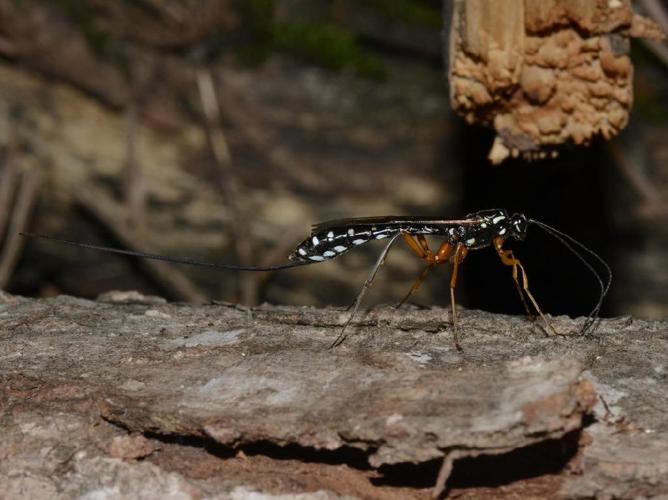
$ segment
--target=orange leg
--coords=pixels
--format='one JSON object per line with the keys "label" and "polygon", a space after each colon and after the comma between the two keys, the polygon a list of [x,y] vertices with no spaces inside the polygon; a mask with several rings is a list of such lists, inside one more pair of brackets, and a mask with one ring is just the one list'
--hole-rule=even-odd
{"label": "orange leg", "polygon": [[454,249],[453,245],[447,242],[443,242],[440,246],[435,256],[436,263],[443,263],[447,261],[451,256]]}
{"label": "orange leg", "polygon": [[430,255],[432,254],[425,236],[421,234],[416,236],[417,241],[422,249],[424,250],[425,254]]}
{"label": "orange leg", "polygon": [[459,264],[461,264],[466,256],[468,248],[461,243],[458,243],[456,247],[455,253],[452,259],[453,265],[450,282],[450,291],[452,315],[452,319],[455,347],[460,351],[462,350],[458,340],[458,334],[456,310],[455,294],[454,293],[457,281]]}
{"label": "orange leg", "polygon": [[407,233],[401,233],[404,240],[417,256],[426,261],[429,265],[440,264],[448,260],[453,250],[453,246],[447,242],[443,242],[439,247],[438,251],[435,253],[430,249],[427,241],[423,234],[415,236]]}
{"label": "orange leg", "polygon": [[[511,250],[504,250],[503,247],[504,240],[501,236],[494,239],[494,247],[503,264],[513,267],[512,276],[526,310],[529,312],[529,308],[524,299],[524,293],[527,296],[537,312],[544,322],[546,327],[546,331],[551,331],[556,335],[560,335],[554,328],[542,312],[535,299],[529,289],[528,278],[524,269],[519,259],[515,258]],[[522,282],[521,289],[518,277],[518,271],[521,272]]]}
{"label": "orange leg", "polygon": [[528,281],[523,267],[520,263],[518,259],[515,258],[511,250],[503,250],[502,247],[504,241],[503,238],[497,237],[494,241],[494,247],[501,257],[501,259],[504,264],[512,266],[512,277],[517,291],[527,315],[533,322],[535,315],[531,311],[525,299],[525,296],[520,285],[518,278],[518,270],[521,269],[522,273],[523,281],[527,286],[528,291]]}
{"label": "orange leg", "polygon": [[427,266],[415,282],[407,294],[398,305],[397,308],[401,306],[420,286],[430,269],[435,265],[442,264],[450,260],[453,264],[453,266],[450,283],[450,290],[454,339],[457,350],[462,350],[458,340],[458,335],[456,309],[456,305],[454,293],[457,280],[459,263],[460,265],[467,255],[468,249],[464,244],[458,243],[455,247],[448,242],[443,242],[436,253],[432,252],[429,248],[426,239],[423,235],[413,236],[404,232],[402,236],[411,249],[421,258],[427,262]]}
{"label": "orange leg", "polygon": [[432,264],[428,264],[423,270],[411,287],[407,293],[402,299],[395,307],[395,309],[399,309],[413,294],[413,293],[417,291],[426,277],[429,271],[433,266]]}
{"label": "orange leg", "polygon": [[407,233],[401,233],[401,235],[404,240],[415,254],[422,259],[428,260],[432,252],[429,249],[425,239],[424,242],[420,241],[412,235]]}
{"label": "orange leg", "polygon": [[396,308],[400,308],[419,288],[426,277],[430,269],[435,265],[446,262],[453,250],[453,246],[447,242],[442,243],[435,254],[429,248],[426,238],[422,235],[418,235],[415,239],[410,235],[403,235],[406,241],[409,237],[412,242],[410,245],[413,250],[418,247],[422,250],[418,255],[423,259],[427,261],[427,265],[418,277],[408,292],[401,301],[397,304]]}

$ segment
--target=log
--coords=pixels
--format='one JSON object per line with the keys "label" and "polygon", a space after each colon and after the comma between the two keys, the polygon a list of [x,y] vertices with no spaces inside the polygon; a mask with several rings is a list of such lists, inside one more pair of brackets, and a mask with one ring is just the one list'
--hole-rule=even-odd
{"label": "log", "polygon": [[[298,498],[428,498],[441,468],[442,483],[451,491],[494,495],[500,492],[548,497],[654,496],[668,493],[668,386],[665,375],[668,344],[668,322],[649,322],[626,318],[604,319],[593,336],[547,337],[528,319],[464,310],[459,321],[463,353],[454,348],[447,310],[377,308],[362,317],[341,348],[327,349],[347,317],[343,310],[268,306],[246,308],[229,304],[183,305],[133,293],[111,292],[94,302],[65,296],[38,300],[1,294],[0,299],[1,406],[0,480],[6,496],[72,498],[116,491],[120,496],[250,498],[254,493],[304,495]],[[552,318],[559,332],[576,331],[583,320]]]}

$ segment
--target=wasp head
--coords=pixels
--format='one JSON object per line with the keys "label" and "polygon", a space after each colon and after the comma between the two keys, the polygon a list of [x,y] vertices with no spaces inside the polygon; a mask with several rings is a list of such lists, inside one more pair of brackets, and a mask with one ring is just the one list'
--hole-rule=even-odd
{"label": "wasp head", "polygon": [[525,215],[520,213],[515,213],[508,219],[507,224],[508,230],[511,236],[516,239],[523,242],[526,237],[527,230],[528,226],[528,221]]}

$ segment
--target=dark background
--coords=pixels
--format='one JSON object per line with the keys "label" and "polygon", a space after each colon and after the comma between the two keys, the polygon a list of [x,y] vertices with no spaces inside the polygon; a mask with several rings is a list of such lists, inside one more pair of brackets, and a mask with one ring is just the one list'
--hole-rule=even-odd
{"label": "dark background", "polygon": [[[39,175],[39,188],[23,197],[32,209],[21,228],[71,239],[215,261],[263,265],[282,262],[313,224],[330,218],[397,214],[459,216],[484,208],[505,207],[560,228],[604,256],[617,275],[604,315],[631,314],[655,318],[667,316],[668,258],[666,247],[668,183],[668,74],[666,62],[635,41],[631,52],[636,68],[636,103],[629,127],[609,144],[600,139],[587,148],[564,148],[557,159],[534,162],[514,160],[493,168],[486,159],[493,137],[491,131],[468,126],[450,111],[443,59],[441,2],[428,0],[301,1],[297,0],[119,1],[0,1],[0,165],[5,191],[4,259],[13,246],[10,221],[20,212],[21,186],[32,175]],[[176,266],[151,270],[131,259],[33,240],[20,243],[15,263],[0,277],[5,291],[42,297],[62,293],[92,298],[109,289],[134,289],[178,300],[218,300],[316,305],[348,305],[365,278],[381,247],[362,248],[335,261],[281,273],[245,275]],[[557,242],[533,227],[526,241],[512,246],[527,268],[533,292],[547,313],[586,314],[598,297],[595,279]],[[508,271],[490,249],[470,254],[462,269],[458,299],[465,306],[510,313],[522,312]],[[395,249],[368,300],[369,304],[399,300],[420,270],[420,262],[405,249]],[[447,269],[438,269],[413,300],[426,305],[447,305]],[[215,97],[206,95],[206,82],[214,84]],[[185,288],[173,280],[188,279]]]}

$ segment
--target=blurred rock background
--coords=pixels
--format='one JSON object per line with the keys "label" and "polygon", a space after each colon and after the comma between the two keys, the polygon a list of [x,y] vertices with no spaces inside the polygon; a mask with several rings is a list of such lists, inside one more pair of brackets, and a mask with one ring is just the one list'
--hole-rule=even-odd
{"label": "blurred rock background", "polygon": [[[661,317],[668,315],[668,202],[668,58],[662,50],[637,43],[631,49],[636,72],[635,107],[629,127],[611,143],[599,141],[586,148],[563,149],[557,159],[528,163],[517,159],[493,168],[486,159],[493,133],[468,126],[450,111],[441,33],[448,14],[437,0],[253,0],[238,2],[231,0],[0,0],[0,232],[3,236],[0,285],[11,293],[46,296],[62,293],[90,297],[111,289],[135,289],[177,300],[347,305],[354,298],[380,248],[364,248],[329,263],[274,274],[244,274],[150,263],[34,240],[24,241],[15,235],[22,229],[76,240],[220,262],[263,265],[282,262],[314,223],[331,218],[397,214],[461,216],[471,211],[498,206],[524,212],[570,233],[611,261],[617,277],[605,313]],[[533,231],[525,243],[513,245],[527,267],[534,292],[548,313],[584,314],[596,300],[596,285],[591,276],[553,240]],[[510,313],[521,313],[509,273],[490,250],[471,254],[462,271],[458,299],[466,306]],[[395,249],[366,302],[397,302],[420,271],[420,262],[404,249]],[[425,304],[447,304],[447,269],[434,272],[414,301]]]}

